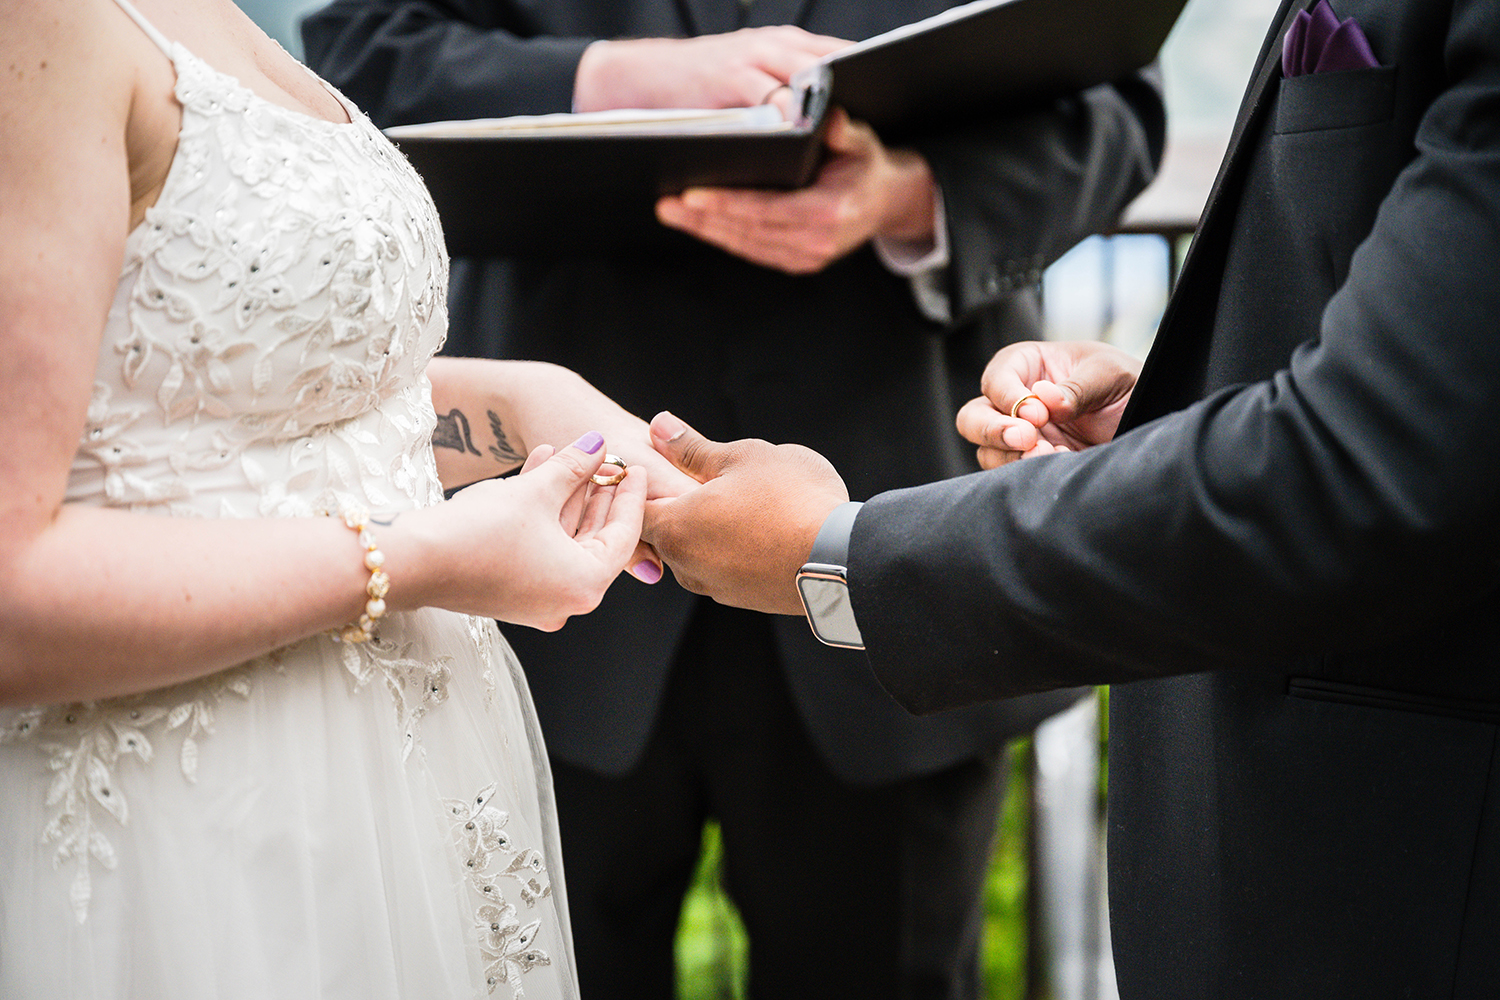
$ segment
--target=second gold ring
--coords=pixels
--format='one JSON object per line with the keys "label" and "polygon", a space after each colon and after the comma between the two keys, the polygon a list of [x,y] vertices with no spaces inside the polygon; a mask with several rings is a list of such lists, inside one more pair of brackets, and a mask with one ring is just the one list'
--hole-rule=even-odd
{"label": "second gold ring", "polygon": [[1010,409],[1010,415],[1013,419],[1018,417],[1019,409],[1027,400],[1036,399],[1041,399],[1036,393],[1028,393],[1016,401]]}

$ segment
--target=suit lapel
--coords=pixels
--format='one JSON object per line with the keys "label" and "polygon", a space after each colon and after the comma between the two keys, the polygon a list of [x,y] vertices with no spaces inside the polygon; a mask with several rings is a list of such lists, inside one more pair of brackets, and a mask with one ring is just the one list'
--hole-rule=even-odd
{"label": "suit lapel", "polygon": [[1185,336],[1195,343],[1207,337],[1223,276],[1222,272],[1231,220],[1238,202],[1238,188],[1247,162],[1252,157],[1261,124],[1275,89],[1269,84],[1280,77],[1282,39],[1295,16],[1312,5],[1315,0],[1283,0],[1274,29],[1268,34],[1256,64],[1258,68],[1239,109],[1226,153],[1210,192],[1198,230],[1191,245],[1176,288],[1164,312],[1155,340],[1120,426],[1121,432],[1162,415],[1177,402],[1167,400],[1151,406],[1151,383]]}
{"label": "suit lapel", "polygon": [[1315,0],[1284,0],[1276,30],[1267,35],[1257,63],[1257,72],[1245,95],[1232,130],[1225,158],[1211,191],[1207,204],[1209,212],[1218,201],[1218,196],[1227,176],[1233,172],[1242,151],[1243,140],[1252,120],[1257,121],[1263,117],[1266,104],[1265,96],[1270,82],[1280,76],[1282,40],[1296,15],[1311,6]]}

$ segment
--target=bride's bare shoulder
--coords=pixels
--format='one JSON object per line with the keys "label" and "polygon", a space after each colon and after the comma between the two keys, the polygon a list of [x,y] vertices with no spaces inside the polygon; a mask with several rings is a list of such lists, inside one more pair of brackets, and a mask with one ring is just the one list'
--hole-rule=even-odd
{"label": "bride's bare shoulder", "polygon": [[0,20],[7,26],[0,38],[0,71],[5,81],[0,90],[0,127],[9,139],[31,136],[34,141],[21,143],[21,150],[55,138],[70,125],[109,118],[119,121],[128,113],[135,86],[139,57],[134,40],[122,39],[121,24],[130,25],[120,7],[111,0],[0,0]]}
{"label": "bride's bare shoulder", "polygon": [[124,197],[129,205],[146,197],[166,168],[176,139],[177,109],[172,94],[174,75],[170,62],[115,0],[0,0],[0,18],[7,26],[0,40],[0,177],[0,198],[23,198],[37,204],[56,192],[76,191],[87,183]]}
{"label": "bride's bare shoulder", "polygon": [[128,136],[144,58],[128,31],[141,34],[112,0],[0,0],[0,128],[0,218],[4,218],[5,238],[0,244],[0,330],[6,348],[59,341],[68,330],[95,339],[114,282],[118,279],[130,215],[133,166]]}

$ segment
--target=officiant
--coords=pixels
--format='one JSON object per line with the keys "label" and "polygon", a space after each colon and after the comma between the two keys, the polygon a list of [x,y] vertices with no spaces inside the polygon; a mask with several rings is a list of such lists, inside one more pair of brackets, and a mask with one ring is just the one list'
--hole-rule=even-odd
{"label": "officiant", "polygon": [[[759,437],[810,444],[843,469],[856,499],[977,469],[952,420],[998,347],[1041,334],[1038,287],[1043,269],[1083,237],[1108,229],[1155,172],[1164,139],[1164,106],[1150,72],[1044,105],[890,137],[836,114],[817,179],[796,193],[693,190],[658,204],[659,227],[632,248],[455,261],[448,350],[456,354],[546,360],[570,366],[636,413],[672,409],[714,438]],[[749,930],[751,992],[760,996],[977,997],[981,895],[1004,784],[1004,744],[1079,697],[1076,690],[912,718],[868,676],[813,640],[803,623],[726,608],[668,584],[647,589],[622,580],[597,612],[556,634],[507,631],[527,668],[554,768],[583,991],[591,998],[673,996],[673,937],[707,818],[723,829],[725,883]],[[303,23],[308,62],[385,126],[423,121],[629,107],[739,107],[770,101],[792,73],[843,44],[940,12],[949,0],[849,4],[791,0],[447,0],[339,0]]]}

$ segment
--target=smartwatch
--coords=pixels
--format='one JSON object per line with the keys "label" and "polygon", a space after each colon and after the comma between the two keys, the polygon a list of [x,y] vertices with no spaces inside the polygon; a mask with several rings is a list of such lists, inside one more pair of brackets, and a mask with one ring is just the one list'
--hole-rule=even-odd
{"label": "smartwatch", "polygon": [[796,582],[808,621],[816,638],[827,645],[843,648],[864,649],[864,642],[855,618],[849,596],[847,568],[849,541],[854,521],[862,502],[848,502],[834,509],[822,525],[808,559],[797,575]]}

